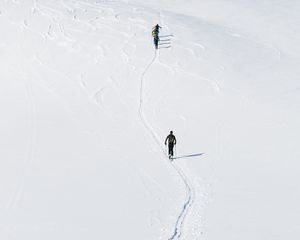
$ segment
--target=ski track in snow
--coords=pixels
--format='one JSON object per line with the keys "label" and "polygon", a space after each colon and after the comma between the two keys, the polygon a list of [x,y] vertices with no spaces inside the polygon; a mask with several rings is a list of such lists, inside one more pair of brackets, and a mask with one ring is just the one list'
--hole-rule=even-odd
{"label": "ski track in snow", "polygon": [[[174,161],[170,161],[170,163],[174,169],[180,177],[183,182],[184,183],[187,197],[177,218],[174,227],[173,233],[169,239],[170,240],[179,240],[182,234],[182,230],[186,216],[191,208],[194,201],[194,190],[190,181],[183,171]],[[143,107],[144,101],[144,90],[145,76],[157,58],[158,55],[157,52],[156,50],[153,57],[142,73],[140,80],[140,89],[139,112],[139,116],[142,123],[145,128],[157,144],[165,157],[164,147],[161,143],[160,139],[150,125],[145,116]]]}
{"label": "ski track in snow", "polygon": [[[16,207],[22,196],[28,171],[33,162],[35,153],[36,126],[36,117],[31,85],[27,86],[27,93],[31,111],[30,118],[31,130],[29,155],[24,167],[22,176],[18,184],[17,189],[12,197],[8,207],[12,208]],[[186,194],[186,198],[175,222],[172,233],[168,240],[177,240],[181,238],[185,219],[194,201],[194,190],[190,181],[184,172],[182,168],[173,161],[168,161],[181,179],[185,187]],[[157,144],[165,158],[164,146],[161,142],[160,138],[150,125],[144,113],[144,94],[145,76],[157,59],[157,63],[165,67],[170,71],[173,76],[176,73],[174,69],[166,64],[160,61],[158,51],[155,50],[153,57],[142,73],[140,79],[140,91],[139,108],[138,110],[140,119],[142,124]],[[47,40],[47,34],[50,38],[55,36],[56,33],[52,32],[53,26],[58,26],[59,34],[67,41],[72,43],[77,41],[67,33],[64,24],[61,22],[62,14],[54,8],[45,6],[39,6],[37,0],[33,9],[37,10],[42,14],[51,19],[52,23],[48,27],[46,35],[41,34],[44,39]],[[94,93],[93,96],[98,105],[103,105],[102,93],[105,88],[101,88]],[[126,62],[130,65],[129,56],[126,52],[125,48],[128,44],[133,36],[127,36],[128,39],[123,48],[122,48]],[[161,41],[163,42],[159,45],[165,45],[165,47],[169,47],[171,42],[169,38]],[[28,23],[25,19],[23,23],[24,27],[28,27]],[[77,20],[90,26],[91,24],[79,19]],[[42,60],[39,62],[53,71],[50,67],[44,64]],[[115,29],[106,26],[106,28],[112,31],[116,31]],[[174,35],[161,36],[164,37],[170,37]],[[36,58],[40,60],[37,53]],[[73,19],[77,19],[76,14]],[[64,7],[66,7],[64,3]]]}
{"label": "ski track in snow", "polygon": [[169,239],[169,240],[173,240],[180,239],[180,238],[182,234],[182,230],[184,223],[184,221],[188,213],[191,208],[194,201],[194,190],[190,181],[184,173],[183,171],[175,162],[171,162],[171,163],[173,167],[179,175],[184,183],[188,197],[184,204],[180,213],[176,220],[176,224],[175,225],[173,234]]}

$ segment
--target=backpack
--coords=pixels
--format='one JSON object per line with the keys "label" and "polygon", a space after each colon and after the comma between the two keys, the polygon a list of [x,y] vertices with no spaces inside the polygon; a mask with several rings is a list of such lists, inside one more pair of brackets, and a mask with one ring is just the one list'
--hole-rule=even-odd
{"label": "backpack", "polygon": [[175,136],[173,135],[169,135],[169,136],[168,140],[169,144],[174,144],[175,142]]}

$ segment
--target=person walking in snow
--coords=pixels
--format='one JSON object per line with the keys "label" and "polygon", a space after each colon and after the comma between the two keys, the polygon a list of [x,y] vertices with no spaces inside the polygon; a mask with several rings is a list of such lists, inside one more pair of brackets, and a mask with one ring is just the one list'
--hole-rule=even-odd
{"label": "person walking in snow", "polygon": [[166,137],[165,141],[165,145],[166,145],[168,141],[168,154],[169,158],[172,158],[174,154],[173,153],[173,149],[175,144],[176,146],[176,138],[173,134],[173,131],[170,131],[170,134]]}
{"label": "person walking in snow", "polygon": [[159,28],[161,28],[158,24],[157,25],[153,27],[152,34],[152,35],[154,39],[154,44],[156,49],[158,49],[159,37]]}

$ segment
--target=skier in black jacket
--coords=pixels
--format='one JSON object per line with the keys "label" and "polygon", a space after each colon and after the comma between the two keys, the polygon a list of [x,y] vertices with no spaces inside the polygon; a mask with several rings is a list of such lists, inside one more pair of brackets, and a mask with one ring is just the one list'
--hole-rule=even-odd
{"label": "skier in black jacket", "polygon": [[165,145],[166,145],[168,141],[168,152],[169,158],[172,158],[173,156],[173,149],[175,144],[176,146],[176,138],[173,134],[173,131],[170,131],[170,133],[167,137],[165,141]]}

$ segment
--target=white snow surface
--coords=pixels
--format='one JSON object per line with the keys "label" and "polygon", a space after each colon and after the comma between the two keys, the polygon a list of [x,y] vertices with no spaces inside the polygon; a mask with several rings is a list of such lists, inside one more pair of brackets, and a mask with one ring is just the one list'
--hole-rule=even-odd
{"label": "white snow surface", "polygon": [[[132,0],[0,0],[0,240],[113,240],[117,239],[144,240],[162,239],[187,240],[265,240],[300,239],[299,137],[300,107],[300,2],[295,0],[154,0],[150,1]],[[164,139],[172,129],[178,141],[174,161],[167,160]],[[161,24],[160,40],[166,40],[159,50],[154,49],[151,30],[156,23]]]}

